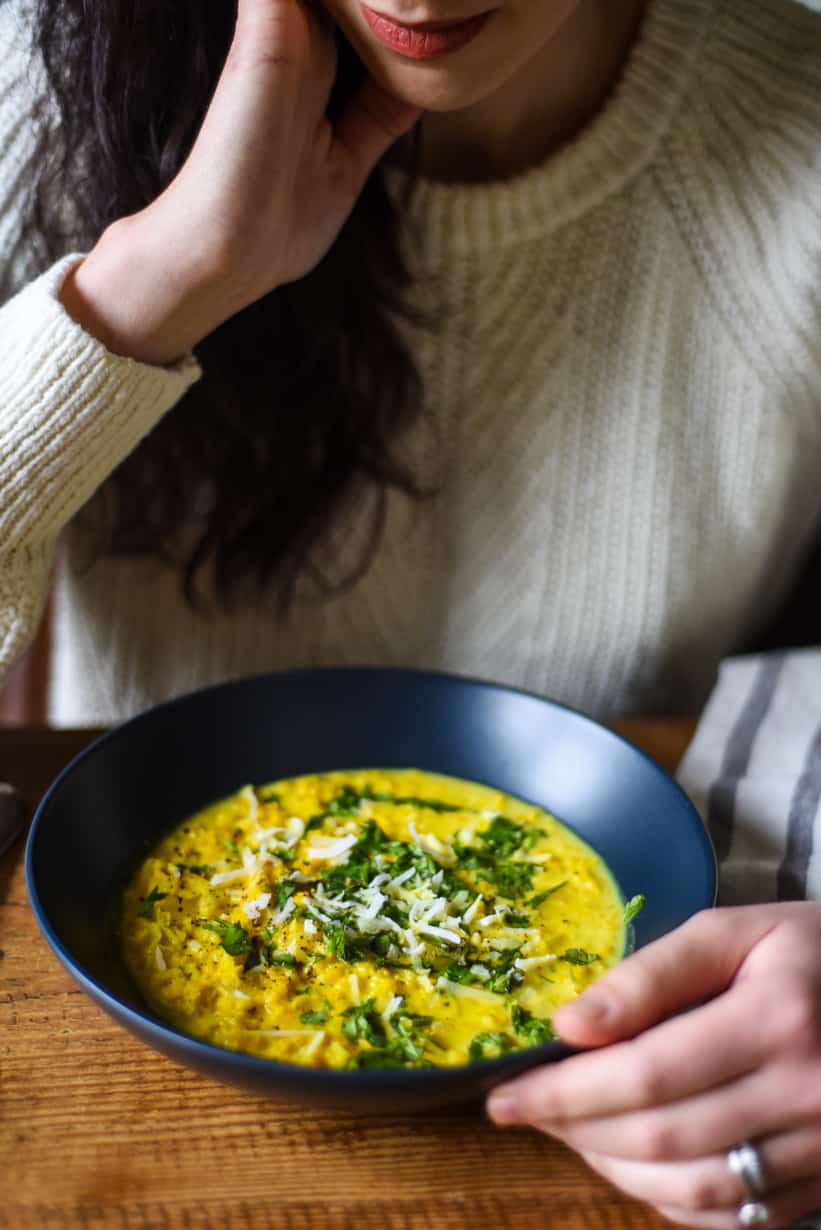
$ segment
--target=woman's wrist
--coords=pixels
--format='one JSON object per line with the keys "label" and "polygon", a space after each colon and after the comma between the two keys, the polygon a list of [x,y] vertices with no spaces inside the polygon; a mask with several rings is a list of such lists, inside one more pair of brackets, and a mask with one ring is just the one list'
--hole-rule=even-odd
{"label": "woman's wrist", "polygon": [[172,261],[158,231],[147,212],[120,220],[107,229],[88,256],[69,273],[58,298],[72,318],[113,353],[155,366],[166,366],[180,360],[239,307],[232,309],[211,275]]}

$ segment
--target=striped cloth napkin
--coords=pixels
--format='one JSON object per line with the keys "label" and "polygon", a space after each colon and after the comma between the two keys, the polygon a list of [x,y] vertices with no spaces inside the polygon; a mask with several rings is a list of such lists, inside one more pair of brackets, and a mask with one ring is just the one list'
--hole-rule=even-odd
{"label": "striped cloth napkin", "polygon": [[[799,899],[821,899],[821,649],[784,651],[727,659],[721,666],[719,678],[677,775],[680,783],[698,808],[712,836],[719,862],[719,905],[735,905]],[[791,1225],[790,1230],[821,1230],[821,1212],[818,1208]]]}
{"label": "striped cloth napkin", "polygon": [[699,810],[711,834],[720,866],[719,901],[723,906],[821,897],[821,649],[783,651],[728,659],[722,664],[718,681],[678,773],[678,779]]}

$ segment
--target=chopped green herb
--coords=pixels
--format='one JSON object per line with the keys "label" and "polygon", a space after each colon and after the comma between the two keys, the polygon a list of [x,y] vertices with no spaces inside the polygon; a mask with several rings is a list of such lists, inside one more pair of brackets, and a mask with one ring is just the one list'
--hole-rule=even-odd
{"label": "chopped green herb", "polygon": [[217,921],[217,922],[206,921],[203,925],[207,929],[219,934],[223,948],[229,955],[236,956],[246,954],[253,950],[251,938],[246,930],[241,925],[234,922]]}
{"label": "chopped green herb", "polygon": [[504,913],[504,921],[507,926],[514,929],[521,929],[530,927],[531,921],[530,916],[521,912],[511,910]]}
{"label": "chopped green herb", "polygon": [[588,952],[582,948],[570,948],[561,955],[560,959],[576,965],[582,966],[590,964],[600,959],[598,954]]}
{"label": "chopped green herb", "polygon": [[423,1059],[425,1050],[424,1029],[432,1023],[431,1017],[399,1010],[392,1017],[390,1023],[394,1033],[390,1049],[401,1056],[407,1063],[416,1064]]}
{"label": "chopped green herb", "polygon": [[347,949],[344,927],[341,925],[333,925],[328,927],[326,932],[327,938],[327,950],[330,955],[335,956],[344,961],[349,959]]}
{"label": "chopped green herb", "polygon": [[516,1048],[516,1043],[509,1035],[502,1033],[479,1033],[471,1042],[469,1050],[469,1059],[471,1063],[485,1059],[496,1058]]}
{"label": "chopped green herb", "polygon": [[625,924],[630,922],[641,910],[646,902],[646,897],[643,893],[634,896],[625,904],[624,909],[623,920]]}
{"label": "chopped green herb", "polygon": [[155,904],[164,899],[168,894],[159,892],[157,887],[155,886],[143,901],[137,911],[137,916],[147,917],[151,915]]}
{"label": "chopped green herb", "polygon": [[267,954],[269,964],[274,965],[278,965],[290,968],[297,968],[297,961],[295,956],[286,952],[276,952],[274,951]]}
{"label": "chopped green herb", "polygon": [[440,813],[448,813],[457,812],[463,809],[458,805],[448,804],[441,801],[429,800],[413,797],[390,798],[390,796],[386,796],[386,801],[390,801],[397,805],[409,805],[434,811]]}
{"label": "chopped green herb", "polygon": [[345,786],[337,797],[329,804],[326,814],[336,816],[357,814],[363,796],[351,787]]}
{"label": "chopped green herb", "polygon": [[502,816],[496,815],[486,830],[479,835],[481,840],[487,849],[492,851],[495,857],[508,860],[512,854],[522,848],[530,848],[538,838],[539,832],[533,829],[527,830]]}
{"label": "chopped green herb", "polygon": [[235,840],[226,840],[224,843],[224,847],[230,854],[237,855],[239,854],[239,848]]}
{"label": "chopped green herb", "polygon": [[346,1037],[352,1040],[362,1039],[377,1048],[386,1046],[387,1040],[384,1024],[375,1007],[375,1001],[371,998],[359,1005],[355,1005],[345,1010],[342,1014],[343,1019],[342,1032]]}
{"label": "chopped green herb", "polygon": [[292,881],[282,880],[277,884],[276,893],[276,900],[277,908],[281,910],[285,905],[289,898],[293,896],[298,890],[298,885]]}
{"label": "chopped green herb", "polygon": [[270,786],[257,787],[255,792],[260,801],[267,802],[272,802],[281,803],[280,795]]}
{"label": "chopped green herb", "polygon": [[556,1039],[556,1036],[550,1022],[546,1020],[534,1017],[531,1013],[518,1004],[513,1004],[511,1011],[511,1017],[514,1031],[527,1039],[533,1045]]}
{"label": "chopped green herb", "polygon": [[522,948],[518,947],[513,949],[508,949],[500,955],[496,962],[489,966],[491,973],[490,979],[484,984],[487,990],[499,994],[509,994],[523,979],[523,975],[515,966],[515,961],[520,954]]}
{"label": "chopped green herb", "polygon": [[502,862],[498,864],[488,876],[496,886],[501,895],[510,899],[515,899],[523,896],[531,890],[533,877],[537,869],[536,865],[527,863]]}
{"label": "chopped green herb", "polygon": [[301,1014],[300,1020],[303,1024],[312,1025],[323,1025],[329,1020],[329,1011],[324,1010],[307,1011]]}
{"label": "chopped green herb", "polygon": [[461,963],[453,963],[446,968],[443,972],[445,978],[452,982],[460,984],[468,984],[476,981],[475,975],[473,974],[469,965]]}
{"label": "chopped green herb", "polygon": [[560,889],[566,886],[569,881],[566,880],[538,894],[525,903],[530,907],[535,908],[542,904]]}

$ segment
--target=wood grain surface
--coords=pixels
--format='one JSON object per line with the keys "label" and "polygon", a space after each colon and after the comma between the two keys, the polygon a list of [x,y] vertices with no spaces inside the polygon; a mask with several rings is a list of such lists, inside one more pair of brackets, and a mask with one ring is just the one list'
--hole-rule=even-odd
{"label": "wood grain surface", "polygon": [[[41,937],[26,899],[22,839],[0,860],[0,1222],[2,1230],[538,1230],[655,1230],[667,1224],[648,1208],[618,1194],[561,1145],[532,1132],[494,1130],[476,1107],[416,1117],[356,1117],[347,1112],[293,1108],[214,1083],[156,1054],[107,1018],[64,972]],[[91,738],[91,732],[0,729],[0,778],[17,783],[33,806],[60,768]],[[692,723],[681,721],[624,722],[617,727],[669,770],[676,766],[693,730]]]}

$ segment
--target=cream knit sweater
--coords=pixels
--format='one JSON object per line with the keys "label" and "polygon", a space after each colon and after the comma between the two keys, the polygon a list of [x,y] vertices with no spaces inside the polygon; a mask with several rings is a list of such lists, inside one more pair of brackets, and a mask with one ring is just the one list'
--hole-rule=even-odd
{"label": "cream knit sweater", "polygon": [[693,710],[705,699],[720,659],[750,634],[783,594],[821,518],[821,16],[780,0],[652,0],[638,46],[608,106],[577,141],[536,169],[509,182],[482,186],[419,185],[411,209],[416,239],[408,248],[420,300],[446,317],[438,335],[410,334],[441,441],[446,480],[437,499],[410,510],[398,496],[391,505],[387,534],[370,574],[353,592],[280,623],[267,609],[202,616],[184,606],[176,577],[155,564],[102,560],[88,570],[73,517],[94,490],[198,377],[194,361],[163,371],[110,355],[65,314],[55,296],[73,257],[38,276],[16,235],[32,159],[28,118],[37,84],[26,65],[14,2],[0,7],[0,234],[0,462],[0,668],[8,668],[33,635],[58,543],[50,717],[58,724],[109,722],[201,684],[274,668],[327,663],[403,664],[452,670],[524,686],[605,716],[616,712]]}

